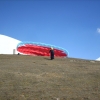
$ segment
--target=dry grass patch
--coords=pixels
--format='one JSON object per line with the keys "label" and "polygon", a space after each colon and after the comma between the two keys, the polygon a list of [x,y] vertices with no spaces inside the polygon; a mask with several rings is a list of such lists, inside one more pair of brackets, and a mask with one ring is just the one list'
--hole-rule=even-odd
{"label": "dry grass patch", "polygon": [[100,98],[100,62],[86,60],[70,58],[64,59],[66,58],[57,58],[52,61],[48,58],[46,57],[39,57],[16,55],[0,55],[0,100],[99,100]]}

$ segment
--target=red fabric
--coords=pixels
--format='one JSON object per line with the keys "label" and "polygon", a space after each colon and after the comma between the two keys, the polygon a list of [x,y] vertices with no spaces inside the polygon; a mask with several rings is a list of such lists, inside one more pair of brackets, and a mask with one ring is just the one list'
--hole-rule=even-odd
{"label": "red fabric", "polygon": [[[18,47],[17,50],[21,53],[29,55],[33,55],[42,56],[50,56],[49,50],[51,49],[48,47],[40,46],[36,45],[32,45],[26,44],[26,45]],[[68,54],[64,53],[64,51],[56,49],[54,49],[55,57],[66,57],[67,55]]]}

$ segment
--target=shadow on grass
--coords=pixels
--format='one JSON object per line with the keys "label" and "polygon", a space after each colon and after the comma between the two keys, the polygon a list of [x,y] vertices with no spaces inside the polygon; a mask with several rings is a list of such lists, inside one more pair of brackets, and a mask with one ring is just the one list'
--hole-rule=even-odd
{"label": "shadow on grass", "polygon": [[44,59],[48,60],[52,60],[49,58],[44,58]]}

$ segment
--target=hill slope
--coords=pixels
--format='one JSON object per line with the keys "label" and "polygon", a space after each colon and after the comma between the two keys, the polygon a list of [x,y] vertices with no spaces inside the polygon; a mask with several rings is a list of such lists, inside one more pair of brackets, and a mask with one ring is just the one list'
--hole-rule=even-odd
{"label": "hill slope", "polygon": [[0,100],[100,100],[100,62],[79,59],[69,58],[55,58],[53,61],[49,60],[49,58],[45,57],[40,57],[16,55],[0,55]]}

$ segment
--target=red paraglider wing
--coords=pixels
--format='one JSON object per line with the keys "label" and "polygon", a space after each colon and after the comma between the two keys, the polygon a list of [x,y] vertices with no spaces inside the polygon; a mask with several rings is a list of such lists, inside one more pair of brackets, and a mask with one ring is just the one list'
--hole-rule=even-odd
{"label": "red paraglider wing", "polygon": [[[17,47],[17,51],[19,51],[19,52],[24,54],[31,55],[44,56],[50,56],[50,52],[49,54],[50,47],[45,46],[41,45],[43,46],[39,45],[31,44],[24,44],[24,45]],[[55,56],[58,57],[65,57],[68,55],[62,50],[61,50],[54,48]]]}

